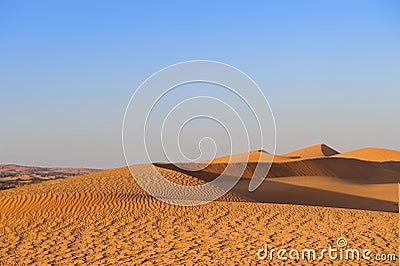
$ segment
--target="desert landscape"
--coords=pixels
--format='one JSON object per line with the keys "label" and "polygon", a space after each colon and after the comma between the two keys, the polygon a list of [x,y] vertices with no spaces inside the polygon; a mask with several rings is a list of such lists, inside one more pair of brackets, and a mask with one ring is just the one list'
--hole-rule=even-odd
{"label": "desert landscape", "polygon": [[[304,248],[321,249],[335,246],[337,238],[346,238],[348,248],[370,249],[372,254],[396,254],[396,261],[373,261],[364,264],[398,265],[399,243],[398,184],[400,180],[400,151],[370,148],[340,153],[323,143],[286,154],[273,156],[262,150],[215,159],[202,170],[192,172],[179,170],[176,165],[162,163],[132,166],[144,177],[150,173],[149,169],[154,167],[165,177],[174,182],[187,185],[198,185],[213,179],[226,168],[227,164],[245,164],[245,171],[235,188],[216,201],[198,206],[180,206],[167,204],[148,195],[135,181],[127,167],[102,171],[8,189],[0,190],[0,265],[93,265],[104,264],[127,265],[282,265],[283,261],[276,259],[258,259],[257,252],[265,246],[276,249]],[[262,185],[252,193],[247,190],[249,181],[256,165],[271,164],[271,168]],[[332,260],[326,257],[319,261],[287,260],[284,265],[345,265],[360,265],[360,261]]]}
{"label": "desert landscape", "polygon": [[32,184],[50,180],[62,179],[67,177],[88,174],[99,170],[95,169],[79,168],[64,168],[44,167],[24,166],[13,164],[0,164],[0,189],[4,189],[11,188],[28,184]]}
{"label": "desert landscape", "polygon": [[400,110],[400,0],[326,1],[316,0],[296,1],[0,1],[0,122],[0,266],[47,265],[201,265],[400,265],[400,125],[398,117]]}

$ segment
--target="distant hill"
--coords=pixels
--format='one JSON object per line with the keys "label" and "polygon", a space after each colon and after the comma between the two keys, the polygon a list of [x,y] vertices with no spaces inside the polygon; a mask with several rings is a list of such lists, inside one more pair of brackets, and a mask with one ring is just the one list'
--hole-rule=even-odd
{"label": "distant hill", "polygon": [[87,174],[95,172],[100,170],[95,169],[77,168],[52,168],[44,167],[24,166],[12,164],[0,164],[0,189],[3,189],[15,187],[27,184],[38,183],[45,181],[51,180],[62,179],[67,177]]}

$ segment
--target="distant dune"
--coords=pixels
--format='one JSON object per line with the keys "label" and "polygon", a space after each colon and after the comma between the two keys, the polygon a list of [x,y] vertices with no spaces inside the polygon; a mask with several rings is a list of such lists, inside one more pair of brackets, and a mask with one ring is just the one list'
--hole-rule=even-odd
{"label": "distant dune", "polygon": [[267,152],[263,150],[259,150],[237,154],[230,156],[225,156],[214,159],[211,163],[224,163],[247,162],[281,162],[293,160],[298,160],[323,157],[333,156],[339,154],[339,152],[330,147],[325,144],[318,144],[298,150],[282,155],[274,155]]}
{"label": "distant dune", "polygon": [[345,158],[351,158],[369,161],[383,162],[388,161],[393,161],[400,162],[400,151],[391,150],[387,149],[379,148],[362,148],[364,149],[360,149],[340,154],[336,155],[336,157]]}
{"label": "distant dune", "polygon": [[231,156],[227,156],[221,157],[215,159],[210,163],[227,163],[248,162],[254,162],[252,163],[261,162],[283,161],[285,161],[298,158],[296,156],[292,157],[288,156],[274,155],[262,150],[257,150],[255,151],[247,152],[239,154],[235,154]]}
{"label": "distant dune", "polygon": [[320,157],[330,156],[339,154],[339,152],[330,147],[325,144],[319,144],[312,146],[308,147],[285,154],[285,156],[292,157],[303,158],[301,159]]}
{"label": "distant dune", "polygon": [[[213,180],[222,174],[228,177],[241,177],[239,182],[232,191],[238,194],[257,202],[291,203],[305,205],[338,207],[371,210],[398,212],[398,184],[400,180],[400,161],[393,160],[399,152],[379,149],[369,149],[341,154],[323,143],[306,148],[281,156],[275,156],[263,151],[254,151],[215,159],[209,164],[185,164],[186,169],[202,169],[197,171],[186,171],[179,168],[179,164],[157,164],[157,166],[181,172],[206,181]],[[248,192],[249,179],[253,177],[256,167],[262,170],[255,175],[260,178],[266,178],[263,184],[254,192]],[[269,170],[268,176],[259,176]]]}
{"label": "distant dune", "polygon": [[[245,172],[234,189],[216,201],[201,206],[185,207],[167,204],[151,197],[136,183],[127,167],[97,172],[19,187],[0,191],[0,265],[48,264],[55,265],[75,264],[106,265],[207,265],[212,264],[231,265],[282,264],[280,260],[260,261],[256,252],[266,244],[271,248],[309,248],[322,249],[335,244],[338,237],[345,237],[350,247],[370,248],[373,253],[398,254],[398,184],[400,173],[399,162],[339,157],[331,152],[315,152],[302,152],[297,155],[276,156],[270,172],[262,185],[254,192],[248,192],[249,178],[257,165],[269,167],[271,155],[263,151],[250,152],[251,162],[242,161],[246,154],[232,156],[234,168],[244,166]],[[181,170],[170,164],[149,164],[132,166],[140,179],[147,180],[153,167],[161,174],[172,182],[192,186],[200,185],[214,178],[225,169],[228,157],[216,159],[203,170],[193,172]],[[342,260],[329,260],[326,256],[319,264],[344,265]],[[345,261],[346,265],[360,265],[360,261]],[[170,191],[171,197],[176,197],[180,191]],[[292,265],[299,264],[291,260]]]}

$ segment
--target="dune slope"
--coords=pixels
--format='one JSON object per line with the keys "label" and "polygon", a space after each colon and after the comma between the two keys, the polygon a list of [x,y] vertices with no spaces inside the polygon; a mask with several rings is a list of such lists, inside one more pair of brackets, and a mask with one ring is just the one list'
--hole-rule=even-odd
{"label": "dune slope", "polygon": [[[281,203],[348,208],[397,212],[398,208],[398,184],[400,180],[400,162],[391,161],[387,162],[370,161],[351,158],[343,158],[335,156],[330,156],[302,159],[291,159],[271,162],[240,162],[244,157],[242,153],[238,156],[234,155],[234,162],[228,164],[225,157],[216,160],[210,164],[185,164],[185,169],[200,169],[202,170],[191,171],[180,169],[180,164],[156,164],[160,167],[185,174],[206,181],[214,180],[223,174],[224,178],[230,179],[240,177],[240,181],[231,192],[235,193],[258,202]],[[249,180],[254,175],[259,178],[266,178],[263,184],[254,192],[248,192]],[[250,152],[250,155],[254,154],[258,152]],[[269,169],[267,176],[265,175]]]}
{"label": "dune slope", "polygon": [[400,151],[378,148],[362,148],[364,149],[360,149],[340,154],[336,155],[336,157],[345,158],[352,158],[369,161],[383,162],[388,161],[393,161],[400,162]]}
{"label": "dune slope", "polygon": [[339,152],[330,147],[325,144],[318,144],[312,146],[301,149],[285,154],[284,156],[302,158],[302,159],[309,158],[322,157],[335,155],[339,154]]}

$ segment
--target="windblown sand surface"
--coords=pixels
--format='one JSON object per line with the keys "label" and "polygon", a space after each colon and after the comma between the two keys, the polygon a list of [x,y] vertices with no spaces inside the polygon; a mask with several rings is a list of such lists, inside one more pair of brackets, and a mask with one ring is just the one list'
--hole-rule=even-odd
{"label": "windblown sand surface", "polygon": [[[397,162],[376,162],[334,157],[275,162],[272,166],[270,175],[260,188],[253,193],[247,191],[248,177],[244,176],[235,189],[217,201],[200,206],[184,207],[167,204],[154,199],[139,187],[131,176],[127,167],[0,191],[0,265],[29,264],[38,265],[93,264],[144,265],[219,265],[283,265],[275,256],[273,261],[257,259],[257,251],[266,244],[271,248],[301,249],[310,248],[321,250],[330,246],[335,247],[338,237],[345,237],[349,248],[370,249],[373,253],[398,254],[399,243],[397,201],[399,173]],[[223,163],[215,163],[198,173],[192,174],[174,170],[171,165],[156,166],[159,172],[174,182],[190,185],[202,184],[223,168]],[[330,260],[326,258],[313,264],[360,265],[358,261]],[[137,165],[137,169],[145,177],[152,165]],[[287,260],[286,265],[310,264],[304,261]],[[398,260],[375,264],[398,265]],[[254,165],[248,164],[246,172],[250,173]],[[366,167],[366,171],[357,173]]]}

